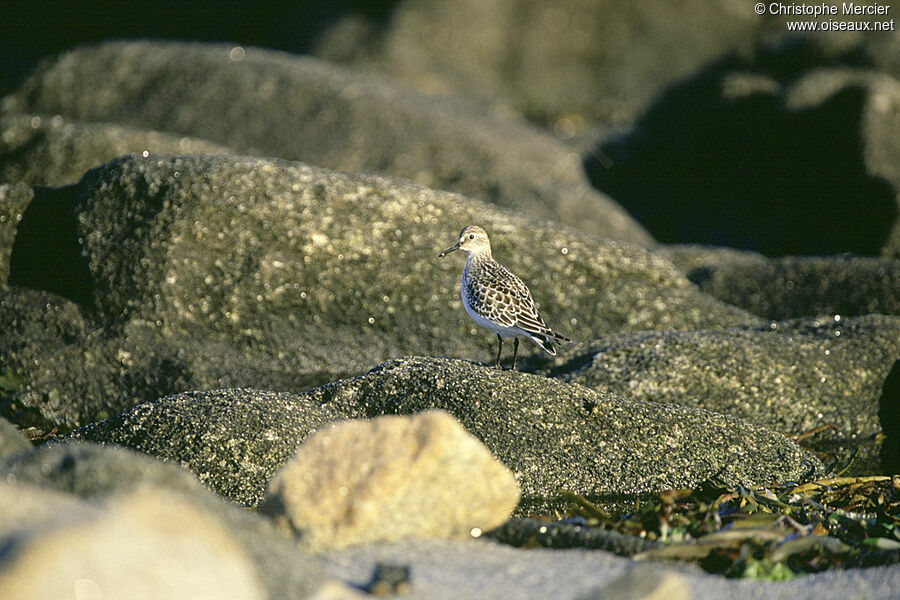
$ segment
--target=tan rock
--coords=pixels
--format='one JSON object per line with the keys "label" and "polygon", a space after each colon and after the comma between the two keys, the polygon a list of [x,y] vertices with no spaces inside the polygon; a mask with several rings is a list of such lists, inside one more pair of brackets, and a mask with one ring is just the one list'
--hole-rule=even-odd
{"label": "tan rock", "polygon": [[272,480],[264,510],[274,515],[279,522],[300,532],[302,544],[317,551],[378,540],[391,540],[414,536],[449,538],[467,536],[475,529],[486,530],[504,522],[519,501],[519,486],[513,474],[451,416],[443,411],[430,411],[411,416],[386,416],[371,420],[343,421],[312,436]]}
{"label": "tan rock", "polygon": [[260,599],[266,597],[252,562],[226,529],[212,517],[186,499],[175,494],[143,488],[99,506],[35,488],[0,484],[0,496],[3,506],[31,506],[33,510],[18,510],[21,520],[19,527],[10,519],[4,519],[0,539],[8,548],[0,559],[0,585],[5,597],[40,599],[66,598],[141,599],[161,598],[184,599],[207,598]]}

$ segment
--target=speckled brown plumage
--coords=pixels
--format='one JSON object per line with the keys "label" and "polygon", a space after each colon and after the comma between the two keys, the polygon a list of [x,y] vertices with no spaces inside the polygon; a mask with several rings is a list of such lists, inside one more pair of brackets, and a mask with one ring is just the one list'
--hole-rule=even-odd
{"label": "speckled brown plumage", "polygon": [[466,312],[478,324],[495,332],[498,336],[499,344],[497,364],[502,350],[502,337],[515,337],[513,364],[514,368],[518,345],[518,337],[525,336],[539,345],[550,354],[556,354],[553,342],[570,342],[569,338],[552,330],[539,315],[530,292],[522,280],[495,260],[492,256],[489,240],[485,231],[478,226],[467,226],[460,234],[458,243],[442,252],[440,257],[459,248],[467,252],[467,258],[461,281],[461,295]]}

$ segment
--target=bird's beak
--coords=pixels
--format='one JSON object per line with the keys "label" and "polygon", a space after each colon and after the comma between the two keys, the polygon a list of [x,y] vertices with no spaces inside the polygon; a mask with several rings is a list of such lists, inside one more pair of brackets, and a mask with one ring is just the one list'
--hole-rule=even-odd
{"label": "bird's beak", "polygon": [[441,252],[439,255],[439,258],[443,258],[446,255],[450,253],[459,249],[459,242],[457,242],[457,243]]}

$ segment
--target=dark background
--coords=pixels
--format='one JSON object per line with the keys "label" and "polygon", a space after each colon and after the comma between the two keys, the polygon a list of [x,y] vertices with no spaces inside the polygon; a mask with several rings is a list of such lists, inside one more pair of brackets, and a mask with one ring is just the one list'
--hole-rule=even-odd
{"label": "dark background", "polygon": [[[785,104],[782,94],[805,75],[821,68],[885,69],[873,56],[874,47],[850,46],[836,51],[826,45],[837,37],[823,33],[805,39],[780,36],[778,43],[749,51],[729,53],[698,68],[692,76],[660,89],[655,101],[622,133],[599,138],[590,149],[579,148],[591,183],[617,201],[661,243],[701,243],[753,250],[769,256],[849,253],[879,256],[889,241],[898,216],[896,182],[872,171],[864,151],[878,129],[865,130],[864,116],[871,88],[849,85],[824,102],[799,111]],[[76,2],[36,2],[24,0],[0,1],[0,97],[12,91],[40,60],[79,45],[110,39],[148,38],[232,43],[269,48],[299,54],[311,54],[321,36],[341,18],[357,14],[377,32],[388,27],[399,0],[276,0],[269,2],[234,1]],[[764,76],[783,88],[777,93],[750,94],[734,102],[721,98],[722,85],[730,76],[748,74]],[[643,42],[634,41],[635,51],[660,52]],[[540,126],[553,125],[526,114]],[[466,96],[471,88],[456,90]]]}
{"label": "dark background", "polygon": [[96,2],[0,0],[0,94],[7,94],[26,75],[40,59],[78,45],[110,39],[157,38],[163,39],[230,42],[265,47],[295,53],[308,53],[321,32],[343,15],[357,13],[374,22],[387,21],[396,2],[391,0],[277,0],[262,2],[227,0],[216,1],[158,0],[151,2],[101,1]]}

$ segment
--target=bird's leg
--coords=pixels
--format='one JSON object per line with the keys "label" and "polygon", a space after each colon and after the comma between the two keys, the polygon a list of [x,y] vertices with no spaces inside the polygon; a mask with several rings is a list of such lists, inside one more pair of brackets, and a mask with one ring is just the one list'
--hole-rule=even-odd
{"label": "bird's leg", "polygon": [[519,338],[515,336],[514,341],[514,352],[512,366],[512,370],[516,370],[516,362],[517,352],[519,344]]}
{"label": "bird's leg", "polygon": [[502,338],[499,333],[497,336],[499,344],[497,357],[495,366],[500,367],[500,359],[502,348],[503,340],[502,342]]}

